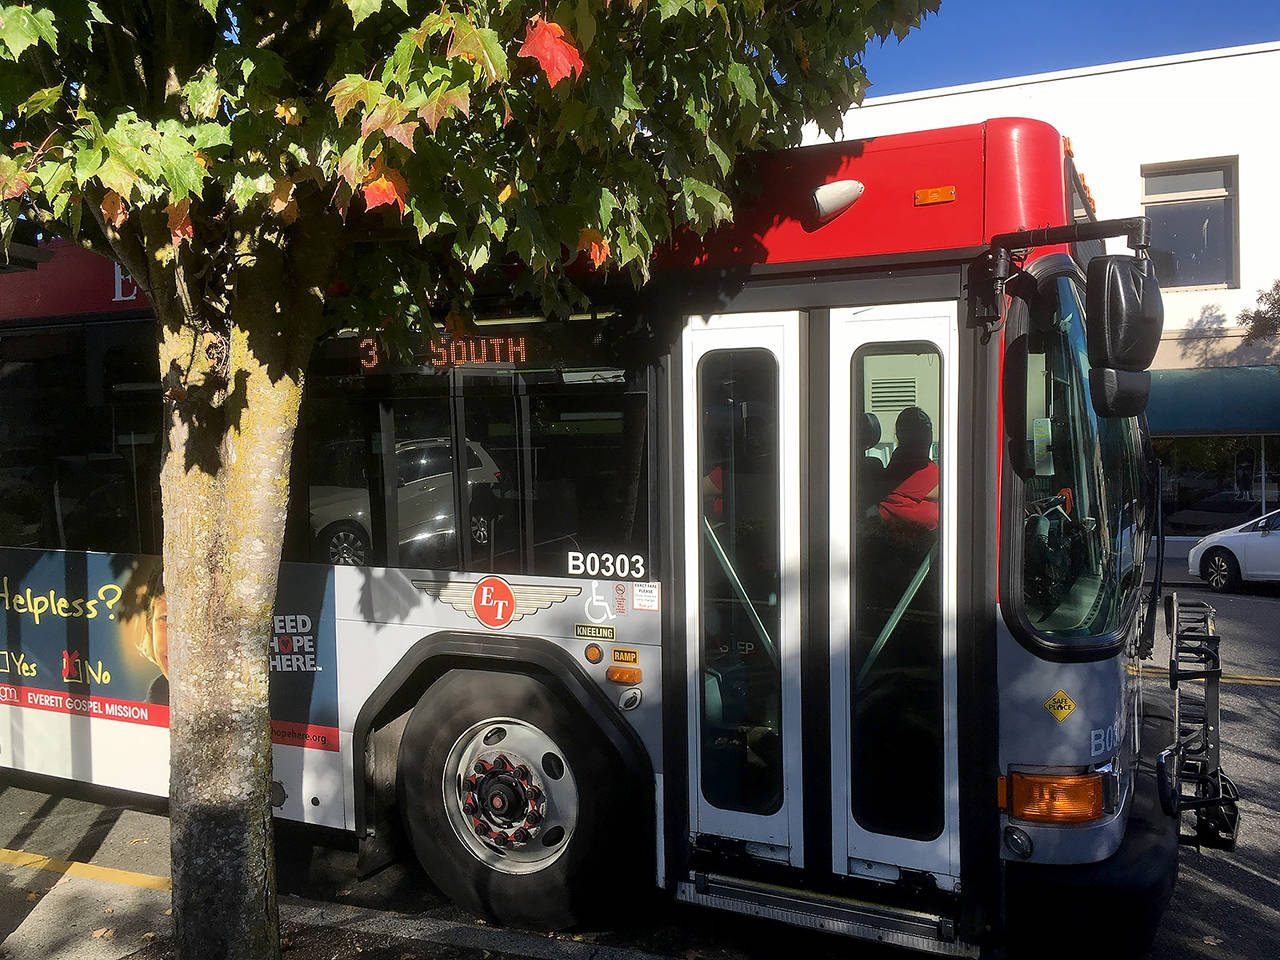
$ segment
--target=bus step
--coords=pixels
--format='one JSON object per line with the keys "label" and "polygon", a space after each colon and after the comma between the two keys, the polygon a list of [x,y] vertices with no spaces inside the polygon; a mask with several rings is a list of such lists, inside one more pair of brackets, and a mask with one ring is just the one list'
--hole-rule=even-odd
{"label": "bus step", "polygon": [[949,918],[930,913],[899,908],[719,875],[697,872],[677,884],[676,896],[679,901],[783,922],[791,925],[948,956],[975,957],[979,955],[979,947],[957,940],[953,921]]}
{"label": "bus step", "polygon": [[[1220,637],[1216,632],[1214,608],[1202,601],[1180,603],[1174,593],[1165,598],[1165,619],[1170,638],[1169,683],[1174,692],[1174,742],[1159,755],[1157,769],[1161,804],[1167,815],[1181,818],[1183,813],[1194,813],[1194,832],[1180,835],[1180,843],[1229,851],[1235,847],[1239,826],[1239,790],[1220,765]],[[1203,685],[1182,688],[1183,681],[1203,681]]]}

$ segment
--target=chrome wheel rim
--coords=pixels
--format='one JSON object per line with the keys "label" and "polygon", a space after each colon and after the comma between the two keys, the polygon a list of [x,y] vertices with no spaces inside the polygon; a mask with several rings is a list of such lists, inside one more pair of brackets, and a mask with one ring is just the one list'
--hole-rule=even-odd
{"label": "chrome wheel rim", "polygon": [[471,531],[473,540],[475,543],[483,545],[488,543],[489,537],[489,522],[487,517],[481,516],[473,516],[471,520]]}
{"label": "chrome wheel rim", "polygon": [[341,565],[356,565],[363,564],[367,558],[364,543],[357,535],[349,531],[343,530],[332,535],[329,542],[329,554],[330,562]]}
{"label": "chrome wheel rim", "polygon": [[1212,557],[1209,562],[1208,577],[1211,586],[1216,589],[1220,589],[1225,586],[1229,578],[1229,568],[1225,558],[1220,554]]}
{"label": "chrome wheel rim", "polygon": [[508,874],[528,874],[546,868],[563,854],[572,837],[578,819],[579,799],[576,781],[561,748],[547,734],[532,724],[509,718],[493,718],[474,725],[457,738],[444,763],[441,792],[448,821],[462,845],[490,868]]}

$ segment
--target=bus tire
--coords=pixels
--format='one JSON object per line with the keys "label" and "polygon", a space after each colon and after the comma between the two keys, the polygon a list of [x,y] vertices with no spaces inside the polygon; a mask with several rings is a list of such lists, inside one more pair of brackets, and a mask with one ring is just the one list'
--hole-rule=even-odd
{"label": "bus tire", "polygon": [[[597,913],[607,891],[614,896],[629,872],[618,868],[619,851],[651,844],[651,835],[634,818],[629,802],[638,792],[629,788],[621,761],[594,723],[545,682],[526,675],[461,669],[450,671],[429,688],[411,714],[399,748],[398,792],[402,817],[420,863],[440,890],[468,911],[496,923],[546,930],[570,927]],[[526,807],[534,816],[510,814]]]}
{"label": "bus tire", "polygon": [[1231,552],[1222,548],[1215,548],[1207,552],[1201,562],[1201,576],[1215,592],[1226,593],[1238,591],[1241,585],[1241,574],[1238,562]]}

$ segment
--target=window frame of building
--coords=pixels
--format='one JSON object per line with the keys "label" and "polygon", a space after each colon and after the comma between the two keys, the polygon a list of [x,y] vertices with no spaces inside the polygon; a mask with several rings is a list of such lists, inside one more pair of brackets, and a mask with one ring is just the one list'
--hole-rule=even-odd
{"label": "window frame of building", "polygon": [[[1162,290],[1173,291],[1236,289],[1240,288],[1240,251],[1239,156],[1221,156],[1204,158],[1143,164],[1140,169],[1141,179],[1141,201],[1144,215],[1151,217],[1151,208],[1191,202],[1202,202],[1210,200],[1225,200],[1226,279],[1220,282],[1179,284],[1162,282]],[[1189,174],[1221,170],[1223,174],[1223,187],[1156,193],[1148,193],[1150,177],[1171,174]]]}

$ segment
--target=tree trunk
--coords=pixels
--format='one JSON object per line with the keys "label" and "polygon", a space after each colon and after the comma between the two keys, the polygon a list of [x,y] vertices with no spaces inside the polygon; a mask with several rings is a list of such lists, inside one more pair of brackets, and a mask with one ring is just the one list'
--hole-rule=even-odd
{"label": "tree trunk", "polygon": [[[171,734],[170,806],[173,900],[179,958],[273,960],[280,954],[269,790],[272,770],[268,691],[269,634],[286,519],[291,449],[300,406],[306,351],[278,330],[275,306],[252,302],[233,307],[230,355],[222,403],[177,389],[167,404],[168,445],[161,476],[164,522],[165,584],[169,609]],[[166,371],[175,363],[188,371],[206,363],[201,336],[185,328],[163,331],[160,354]]]}

